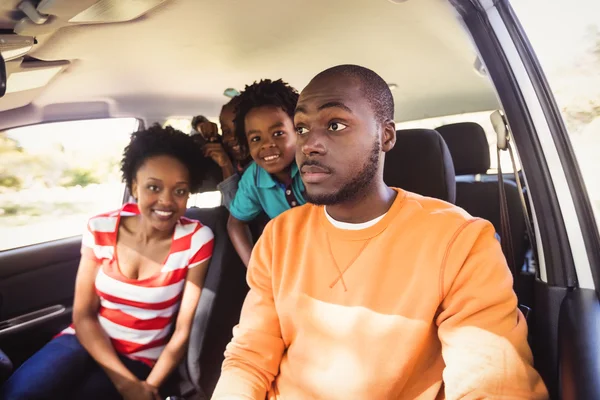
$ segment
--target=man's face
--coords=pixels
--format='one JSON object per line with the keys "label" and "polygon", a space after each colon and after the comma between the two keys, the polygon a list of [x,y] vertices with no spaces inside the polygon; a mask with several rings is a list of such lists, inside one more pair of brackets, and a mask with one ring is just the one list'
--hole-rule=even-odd
{"label": "man's face", "polygon": [[295,155],[296,137],[293,122],[288,114],[279,107],[271,106],[264,106],[251,109],[247,114],[245,118],[245,129],[250,153],[254,161],[261,167],[271,174],[277,175],[288,169],[294,160]]}
{"label": "man's face", "polygon": [[234,119],[235,115],[233,106],[227,106],[223,108],[219,118],[222,132],[222,139],[227,151],[237,161],[244,161],[249,156],[247,147],[243,144],[240,143],[235,134]]}
{"label": "man's face", "polygon": [[375,179],[378,172],[382,171],[382,139],[389,146],[387,135],[381,133],[386,129],[378,124],[372,108],[362,92],[358,81],[349,77],[335,77],[327,79],[318,79],[311,82],[301,93],[296,110],[294,122],[298,136],[296,152],[296,160],[301,171],[306,190],[306,199],[312,203],[330,205],[351,201],[364,195]]}

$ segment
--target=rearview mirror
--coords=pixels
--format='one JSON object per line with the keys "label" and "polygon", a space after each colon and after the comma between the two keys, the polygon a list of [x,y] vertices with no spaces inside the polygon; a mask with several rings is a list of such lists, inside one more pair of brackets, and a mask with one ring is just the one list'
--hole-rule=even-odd
{"label": "rearview mirror", "polygon": [[1,53],[0,54],[0,97],[3,97],[6,92],[7,77],[5,61],[4,60]]}

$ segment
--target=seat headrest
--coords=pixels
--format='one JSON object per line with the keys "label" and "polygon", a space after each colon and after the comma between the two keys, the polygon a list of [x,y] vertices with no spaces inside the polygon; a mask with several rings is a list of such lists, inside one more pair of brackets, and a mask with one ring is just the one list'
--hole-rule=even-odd
{"label": "seat headrest", "polygon": [[448,147],[454,163],[454,167],[456,175],[465,175],[486,174],[490,167],[490,161],[489,144],[484,130],[479,124],[471,122],[465,122],[442,126],[436,129],[442,136]]}
{"label": "seat headrest", "polygon": [[455,173],[449,150],[439,133],[434,130],[424,129],[397,130],[397,139],[394,148],[385,155],[384,180],[388,186],[397,187],[425,196],[437,198],[451,203],[455,203],[456,193]]}

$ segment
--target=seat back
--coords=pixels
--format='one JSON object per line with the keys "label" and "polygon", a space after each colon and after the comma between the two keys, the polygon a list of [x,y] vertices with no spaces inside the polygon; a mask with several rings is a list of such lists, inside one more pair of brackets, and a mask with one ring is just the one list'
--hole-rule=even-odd
{"label": "seat back", "polygon": [[397,137],[395,147],[385,155],[384,174],[384,181],[389,186],[396,187],[425,196],[437,198],[452,203],[456,200],[456,190],[454,169],[449,150],[439,133],[434,130],[424,129],[397,130]]}
{"label": "seat back", "polygon": [[[436,129],[444,139],[452,156],[457,177],[456,188],[456,204],[467,211],[471,215],[485,219],[491,222],[498,233],[502,232],[501,227],[499,193],[499,187],[497,176],[486,174],[490,167],[490,160],[489,145],[484,129],[476,123],[467,122],[442,126]],[[526,226],[518,188],[515,182],[504,180],[504,186],[506,194],[513,245],[513,254],[516,265],[518,269],[524,264],[527,247],[526,242]]]}
{"label": "seat back", "polygon": [[180,375],[179,392],[186,397],[201,398],[210,398],[219,378],[225,349],[232,337],[232,329],[238,323],[243,302],[249,289],[246,283],[246,269],[230,241],[227,229],[228,212],[225,207],[203,209],[194,207],[187,210],[185,216],[194,219],[211,228],[214,234],[214,248],[199,302],[197,307],[191,332],[187,354],[179,370]]}

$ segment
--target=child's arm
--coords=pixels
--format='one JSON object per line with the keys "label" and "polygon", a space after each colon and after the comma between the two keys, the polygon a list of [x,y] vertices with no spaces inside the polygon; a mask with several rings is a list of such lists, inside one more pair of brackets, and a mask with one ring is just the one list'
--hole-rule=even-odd
{"label": "child's arm", "polygon": [[233,245],[244,264],[247,268],[249,262],[253,246],[250,231],[247,223],[230,215],[228,220],[227,227],[229,235]]}
{"label": "child's arm", "polygon": [[233,245],[241,259],[247,267],[248,265],[253,246],[252,238],[248,227],[248,223],[257,217],[263,210],[258,197],[255,181],[256,169],[256,164],[251,164],[246,170],[239,182],[237,191],[229,207],[230,215],[227,225],[228,232]]}

